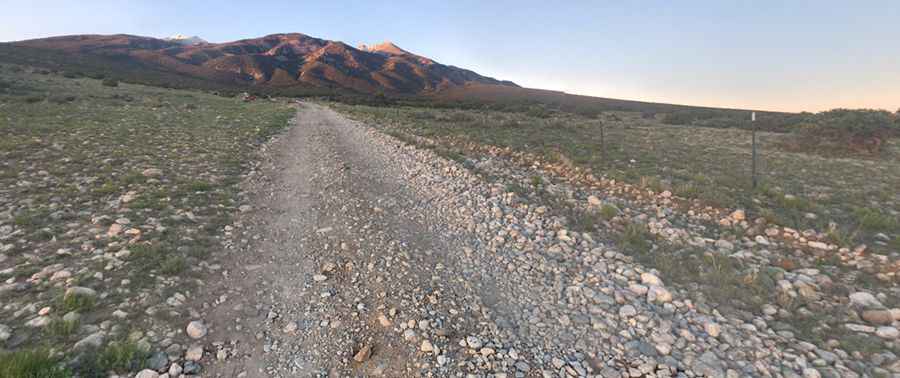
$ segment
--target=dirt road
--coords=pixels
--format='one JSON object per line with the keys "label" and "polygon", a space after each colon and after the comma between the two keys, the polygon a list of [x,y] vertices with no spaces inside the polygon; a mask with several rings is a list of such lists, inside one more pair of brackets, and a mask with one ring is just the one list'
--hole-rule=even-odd
{"label": "dirt road", "polygon": [[490,184],[460,164],[402,143],[316,104],[301,104],[294,127],[268,145],[257,168],[246,181],[247,203],[238,223],[226,229],[230,237],[218,277],[211,278],[201,294],[207,303],[193,315],[210,326],[210,333],[195,342],[204,348],[204,375],[230,377],[359,376],[671,376],[762,376],[810,372],[804,356],[785,357],[783,336],[737,319],[723,319],[714,309],[693,307],[654,275],[590,235],[567,231],[564,222],[541,207],[522,202],[500,184]]}

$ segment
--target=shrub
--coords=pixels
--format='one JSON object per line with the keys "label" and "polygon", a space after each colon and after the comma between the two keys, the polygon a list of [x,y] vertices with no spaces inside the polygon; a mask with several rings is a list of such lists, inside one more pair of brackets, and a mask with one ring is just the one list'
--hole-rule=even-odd
{"label": "shrub", "polygon": [[816,146],[829,143],[841,145],[852,150],[860,151],[864,150],[870,153],[879,152],[885,139],[897,136],[900,125],[896,115],[884,110],[861,109],[857,110],[843,109],[835,109],[819,113],[811,117],[798,129],[798,143]]}
{"label": "shrub", "polygon": [[117,80],[113,78],[107,78],[102,81],[102,85],[109,87],[118,87],[119,83],[118,80]]}
{"label": "shrub", "polygon": [[114,341],[100,349],[88,352],[75,369],[81,377],[108,377],[110,371],[121,373],[139,370],[146,366],[146,360],[148,353],[141,349],[136,342],[128,340]]}
{"label": "shrub", "polygon": [[24,101],[27,103],[35,103],[42,102],[44,99],[44,97],[36,95],[32,95],[34,96],[28,96],[24,98]]}
{"label": "shrub", "polygon": [[619,214],[619,209],[613,205],[609,204],[604,204],[600,209],[600,216],[606,220],[610,220]]}
{"label": "shrub", "polygon": [[62,104],[75,101],[76,100],[76,96],[68,95],[51,95],[48,99],[51,103],[58,104]]}
{"label": "shrub", "polygon": [[875,209],[863,208],[858,208],[855,212],[859,225],[865,230],[872,231],[889,231],[899,227],[897,220],[889,215]]}
{"label": "shrub", "polygon": [[602,113],[602,109],[595,106],[589,105],[579,105],[574,109],[574,113],[581,116],[592,119],[598,118]]}
{"label": "shrub", "polygon": [[686,112],[672,112],[670,113],[666,113],[662,116],[661,121],[662,123],[672,125],[688,125],[694,121],[694,117],[690,113]]}

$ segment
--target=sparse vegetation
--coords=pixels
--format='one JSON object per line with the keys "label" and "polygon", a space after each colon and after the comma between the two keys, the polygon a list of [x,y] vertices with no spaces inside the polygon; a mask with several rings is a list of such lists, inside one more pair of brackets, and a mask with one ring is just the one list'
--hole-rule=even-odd
{"label": "sparse vegetation", "polygon": [[68,378],[72,374],[62,366],[59,358],[53,356],[50,351],[43,349],[33,349],[31,350],[23,350],[7,353],[0,353],[0,377],[19,378]]}
{"label": "sparse vegetation", "polygon": [[122,373],[141,370],[145,366],[148,353],[140,348],[136,342],[129,340],[116,340],[97,350],[93,350],[86,354],[81,360],[76,370],[79,375],[86,378],[99,378],[106,377],[108,372],[112,371]]}
{"label": "sparse vegetation", "polygon": [[[218,236],[239,205],[236,185],[244,168],[241,164],[260,142],[285,127],[295,111],[284,102],[262,101],[247,104],[238,99],[202,93],[129,85],[109,86],[118,80],[115,75],[66,75],[0,64],[0,81],[14,85],[0,91],[0,136],[0,197],[10,218],[0,222],[1,237],[15,230],[15,237],[3,240],[3,277],[20,283],[37,273],[34,282],[12,296],[4,296],[0,320],[14,329],[32,329],[23,324],[32,317],[13,316],[13,312],[32,304],[52,308],[45,326],[16,346],[16,351],[26,351],[52,341],[54,349],[69,351],[74,343],[88,336],[83,330],[109,318],[123,301],[137,307],[132,297],[138,293],[158,297],[143,303],[160,302],[173,284],[189,290],[193,282],[182,277],[190,266],[217,250]],[[131,373],[145,358],[132,342],[101,349],[88,358],[81,355],[76,371],[80,377],[106,377],[111,369],[121,374]],[[52,367],[62,360],[71,361],[76,355],[55,356],[42,351],[6,354],[0,362],[0,377],[55,377]],[[144,324],[144,308],[127,309],[128,324]],[[64,295],[64,288],[81,285],[96,291],[98,295]],[[105,265],[113,255],[124,264],[112,270]],[[81,315],[81,321],[63,320],[63,315],[74,311]],[[59,271],[64,278],[49,284],[50,277]],[[55,266],[46,276],[40,271]]]}
{"label": "sparse vegetation", "polygon": [[[564,113],[554,113],[550,118],[530,117],[524,109],[521,113],[497,111],[410,107],[383,108],[337,105],[337,108],[356,117],[385,127],[391,135],[412,135],[438,141],[440,145],[465,146],[468,142],[525,152],[574,167],[589,169],[595,174],[641,186],[654,191],[671,190],[675,195],[698,200],[713,206],[747,209],[749,214],[797,229],[815,228],[826,231],[829,221],[842,225],[858,225],[856,209],[872,207],[870,201],[877,198],[882,212],[889,215],[900,213],[900,201],[894,188],[900,187],[900,164],[894,156],[900,156],[897,140],[885,139],[879,160],[864,157],[839,159],[821,155],[798,152],[785,146],[793,137],[789,134],[759,132],[761,185],[753,190],[750,180],[750,133],[741,128],[722,128],[698,126],[698,122],[678,127],[671,127],[641,113],[604,111],[595,120]],[[758,113],[757,125],[760,129],[786,131],[767,124],[775,114]],[[871,241],[874,229],[862,229],[855,237],[856,242]],[[601,125],[605,128],[606,160],[601,158],[599,132]],[[813,115],[802,114],[784,117],[785,122],[799,124]],[[713,119],[714,112],[697,118]],[[506,128],[512,121],[519,126]]]}

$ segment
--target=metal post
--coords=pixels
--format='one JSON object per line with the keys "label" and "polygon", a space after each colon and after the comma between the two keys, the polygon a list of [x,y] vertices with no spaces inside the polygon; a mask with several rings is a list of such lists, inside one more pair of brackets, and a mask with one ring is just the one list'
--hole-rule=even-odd
{"label": "metal post", "polygon": [[752,127],[751,125],[752,133],[752,185],[753,189],[757,188],[758,181],[757,176],[757,145],[756,126],[755,119],[756,121],[756,116],[755,112],[752,112],[751,119]]}
{"label": "metal post", "polygon": [[607,157],[605,145],[605,126],[601,123],[600,129],[601,147],[601,151],[603,163],[605,165],[607,165]]}

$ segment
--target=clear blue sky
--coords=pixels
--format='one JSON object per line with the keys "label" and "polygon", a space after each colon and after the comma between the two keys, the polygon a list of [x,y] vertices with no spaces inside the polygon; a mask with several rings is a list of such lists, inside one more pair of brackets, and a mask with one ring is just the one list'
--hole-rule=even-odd
{"label": "clear blue sky", "polygon": [[494,77],[511,80],[525,86],[598,96],[702,105],[782,110],[820,110],[836,107],[868,107],[895,110],[900,106],[900,1],[589,1],[445,1],[441,2],[261,1],[139,1],[135,0],[31,1],[0,0],[0,42],[66,34],[96,33],[101,34],[124,33],[151,36],[198,35],[215,43],[281,32],[297,32],[356,45],[390,40],[410,51]]}

